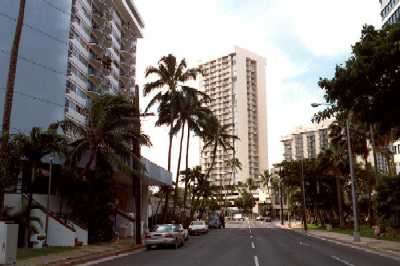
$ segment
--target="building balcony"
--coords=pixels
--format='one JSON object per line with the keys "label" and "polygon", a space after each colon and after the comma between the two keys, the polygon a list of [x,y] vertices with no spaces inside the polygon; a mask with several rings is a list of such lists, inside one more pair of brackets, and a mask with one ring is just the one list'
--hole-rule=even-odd
{"label": "building balcony", "polygon": [[88,61],[90,65],[91,66],[98,71],[102,71],[103,70],[103,66],[101,61],[96,57],[95,56],[91,56]]}
{"label": "building balcony", "polygon": [[74,47],[76,47],[81,54],[85,57],[88,58],[90,53],[89,52],[87,48],[85,47],[87,46],[84,47],[80,40],[79,40],[78,37],[71,39],[70,40]]}
{"label": "building balcony", "polygon": [[72,72],[73,73],[69,73],[67,77],[69,81],[75,84],[84,90],[87,90],[88,88],[88,82],[84,80],[82,80],[79,76]]}
{"label": "building balcony", "polygon": [[73,101],[80,105],[84,107],[87,106],[87,101],[88,100],[84,99],[78,95],[75,91],[71,90],[69,90],[66,95]]}
{"label": "building balcony", "polygon": [[80,24],[80,22],[75,19],[73,19],[72,24],[72,26],[76,31],[79,35],[80,36],[87,42],[90,40],[90,36],[89,35],[83,28]]}
{"label": "building balcony", "polygon": [[103,78],[97,73],[90,73],[88,78],[90,82],[91,82],[97,87],[101,87],[103,84]]}
{"label": "building balcony", "polygon": [[86,10],[90,12],[92,11],[92,7],[91,6],[87,0],[80,0],[80,4],[85,8],[86,8]]}
{"label": "building balcony", "polygon": [[88,43],[88,45],[91,50],[96,56],[101,58],[104,55],[105,51],[102,45],[101,44],[94,40],[92,40],[92,41]]}
{"label": "building balcony", "polygon": [[117,54],[113,48],[107,48],[107,54],[108,52],[111,57],[111,59],[119,63],[120,61],[120,56]]}
{"label": "building balcony", "polygon": [[70,108],[68,108],[65,113],[66,117],[67,118],[77,122],[83,125],[85,125],[87,123],[87,119],[85,115],[83,115],[76,111]]}
{"label": "building balcony", "polygon": [[76,56],[72,54],[70,57],[70,62],[75,66],[82,72],[87,73],[88,69],[88,66],[82,63]]}

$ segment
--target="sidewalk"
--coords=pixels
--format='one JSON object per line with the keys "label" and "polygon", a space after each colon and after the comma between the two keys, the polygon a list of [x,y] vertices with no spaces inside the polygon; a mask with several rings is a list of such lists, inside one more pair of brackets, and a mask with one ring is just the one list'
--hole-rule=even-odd
{"label": "sidewalk", "polygon": [[60,253],[53,254],[45,256],[35,257],[29,259],[21,260],[17,261],[17,266],[55,266],[72,265],[76,265],[94,260],[117,255],[123,253],[127,253],[144,247],[141,245],[133,245],[131,240],[122,240],[115,242],[111,243],[107,243],[95,245],[90,245],[78,248],[73,250]]}
{"label": "sidewalk", "polygon": [[[364,249],[377,252],[385,255],[394,256],[400,259],[400,242],[383,240],[365,237],[361,237],[359,242],[353,241],[353,236],[345,234],[338,233],[321,230],[308,230],[307,235],[321,239],[326,240],[340,244],[344,244],[352,247]],[[301,223],[292,223],[292,228],[288,228],[287,224],[283,225],[283,226],[279,224],[280,227],[283,228],[296,231],[305,234]]]}

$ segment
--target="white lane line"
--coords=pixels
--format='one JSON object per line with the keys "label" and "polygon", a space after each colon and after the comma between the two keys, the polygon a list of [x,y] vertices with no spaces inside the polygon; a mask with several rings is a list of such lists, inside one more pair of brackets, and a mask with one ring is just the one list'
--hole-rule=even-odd
{"label": "white lane line", "polygon": [[255,249],[255,245],[253,241],[251,243],[252,248]]}
{"label": "white lane line", "polygon": [[253,238],[253,235],[250,235],[250,238]]}
{"label": "white lane line", "polygon": [[258,258],[259,257],[255,256],[254,257],[255,266],[259,266],[259,263]]}
{"label": "white lane line", "polygon": [[335,259],[335,260],[340,262],[348,266],[356,266],[336,256],[331,256],[331,258]]}
{"label": "white lane line", "polygon": [[305,246],[309,246],[311,245],[300,241],[299,244]]}

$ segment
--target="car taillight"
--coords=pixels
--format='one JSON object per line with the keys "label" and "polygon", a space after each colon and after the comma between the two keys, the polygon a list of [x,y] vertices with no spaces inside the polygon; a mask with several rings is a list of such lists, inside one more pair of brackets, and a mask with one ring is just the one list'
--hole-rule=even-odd
{"label": "car taillight", "polygon": [[173,234],[164,234],[164,237],[174,237]]}
{"label": "car taillight", "polygon": [[151,238],[151,235],[149,234],[145,234],[145,238],[147,239]]}

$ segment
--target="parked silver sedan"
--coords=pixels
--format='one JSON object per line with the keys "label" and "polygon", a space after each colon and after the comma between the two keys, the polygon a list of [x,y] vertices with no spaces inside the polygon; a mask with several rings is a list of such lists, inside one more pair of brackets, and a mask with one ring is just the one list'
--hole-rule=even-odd
{"label": "parked silver sedan", "polygon": [[184,245],[185,238],[183,229],[179,225],[171,224],[161,224],[155,226],[153,231],[146,234],[145,239],[145,245],[148,250],[154,247],[163,246],[171,246],[176,249]]}

